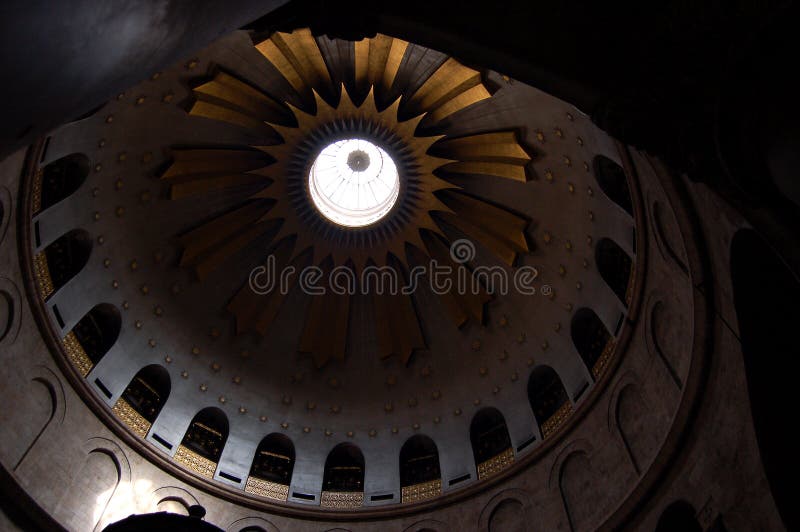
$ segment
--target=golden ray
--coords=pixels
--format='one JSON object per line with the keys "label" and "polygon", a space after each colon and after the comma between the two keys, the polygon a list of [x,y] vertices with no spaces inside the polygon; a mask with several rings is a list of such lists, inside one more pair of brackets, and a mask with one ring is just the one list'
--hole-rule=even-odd
{"label": "golden ray", "polygon": [[[437,121],[468,106],[490,97],[489,91],[483,83],[481,73],[461,64],[453,58],[448,58],[423,84],[408,101],[408,106],[418,112],[426,112],[430,114],[432,119]],[[440,109],[446,105],[445,109]]]}

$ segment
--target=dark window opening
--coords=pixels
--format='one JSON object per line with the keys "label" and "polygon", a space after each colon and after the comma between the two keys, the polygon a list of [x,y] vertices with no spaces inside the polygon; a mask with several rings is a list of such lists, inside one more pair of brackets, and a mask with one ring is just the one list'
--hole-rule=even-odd
{"label": "dark window opening", "polygon": [[598,243],[595,250],[595,260],[599,274],[621,302],[627,306],[630,304],[629,289],[633,267],[633,262],[630,256],[617,245],[614,241],[607,238],[603,238]]}
{"label": "dark window opening", "polygon": [[701,532],[702,528],[699,523],[696,517],[696,513],[692,505],[684,501],[676,501],[668,506],[661,515],[656,526],[655,532]]}
{"label": "dark window opening", "polygon": [[229,426],[227,418],[222,411],[214,407],[210,407],[200,411],[193,419],[184,437],[182,445],[213,462],[218,462],[228,435]]}
{"label": "dark window opening", "polygon": [[265,437],[258,446],[249,475],[260,479],[284,485],[290,485],[295,457],[294,446],[289,438],[280,434],[274,433]]}
{"label": "dark window opening", "polygon": [[137,373],[123,392],[122,397],[131,407],[149,422],[153,423],[165,403],[171,388],[169,373],[161,365],[148,365]]}
{"label": "dark window opening", "polygon": [[498,455],[511,448],[510,438],[504,417],[499,410],[492,408],[484,408],[474,415],[470,428],[470,438],[476,466]]}
{"label": "dark window opening", "polygon": [[92,239],[86,231],[80,230],[73,230],[49,244],[45,250],[48,269],[53,285],[54,292],[58,290],[82,270],[87,263],[92,249]]}
{"label": "dark window opening", "polygon": [[115,343],[121,330],[121,317],[117,308],[112,305],[104,303],[96,306],[87,313],[75,326],[72,331],[81,346],[93,365],[96,365]]}
{"label": "dark window opening", "polygon": [[46,165],[42,170],[41,209],[46,209],[73,194],[84,182],[90,170],[91,164],[89,160],[85,155],[76,153],[61,158]]}
{"label": "dark window opening", "polygon": [[365,468],[363,455],[358,447],[351,444],[343,443],[336,446],[329,454],[326,461],[323,480],[323,491],[348,492],[363,492]]}
{"label": "dark window opening", "polygon": [[548,366],[539,366],[531,373],[528,383],[528,398],[536,420],[542,433],[545,437],[545,425],[563,406],[569,404],[569,399],[565,388],[557,373]]}
{"label": "dark window opening", "polygon": [[587,367],[597,378],[596,368],[612,338],[606,327],[594,311],[588,308],[580,308],[573,317],[571,324],[571,337],[576,349]]}
{"label": "dark window opening", "polygon": [[425,435],[415,435],[407,440],[400,451],[400,476],[401,488],[435,480],[441,479],[438,450],[433,440]]}

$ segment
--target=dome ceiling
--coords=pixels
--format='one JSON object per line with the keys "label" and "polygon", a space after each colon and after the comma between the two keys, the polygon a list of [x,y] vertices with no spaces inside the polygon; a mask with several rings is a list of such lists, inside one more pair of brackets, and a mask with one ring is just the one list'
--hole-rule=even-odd
{"label": "dome ceiling", "polygon": [[[489,406],[499,410],[507,435],[498,471],[540,446],[585,399],[607,366],[630,304],[636,259],[633,208],[598,183],[602,160],[619,168],[615,142],[563,102],[492,71],[478,71],[434,51],[382,35],[356,43],[319,37],[301,29],[254,45],[243,31],[226,37],[193,57],[125,92],[88,117],[59,129],[45,142],[39,172],[29,178],[32,263],[47,317],[69,360],[91,389],[136,435],[191,474],[265,504],[314,505],[344,508],[413,502],[457,490],[495,471],[480,468],[470,432],[474,414]],[[347,138],[367,139],[391,155],[401,179],[399,198],[385,217],[360,229],[338,226],[320,215],[308,198],[309,168],[325,145]],[[437,290],[427,281],[412,293],[307,294],[295,274],[285,290],[257,291],[253,272],[300,270],[314,265],[327,274],[341,266],[356,274],[386,265],[408,281],[414,268],[432,261],[449,266],[453,286],[483,266],[514,280],[520,270],[533,272],[530,291],[488,289],[486,279],[475,291]],[[439,485],[399,494],[397,456],[413,435],[427,435],[438,449]],[[325,496],[323,465],[341,442],[357,447],[367,468],[360,498]],[[293,465],[284,488],[248,481],[259,443],[271,433],[291,441]],[[550,385],[531,376],[544,367],[553,369],[565,397],[544,419],[536,419],[533,398]],[[138,371],[153,364],[164,368],[166,377],[145,377],[142,404],[159,404],[150,415],[121,400]],[[197,423],[209,430],[200,439],[227,432],[213,458],[197,456],[187,435]],[[210,406],[225,417],[224,427],[194,417]],[[62,174],[84,175],[71,186]]]}

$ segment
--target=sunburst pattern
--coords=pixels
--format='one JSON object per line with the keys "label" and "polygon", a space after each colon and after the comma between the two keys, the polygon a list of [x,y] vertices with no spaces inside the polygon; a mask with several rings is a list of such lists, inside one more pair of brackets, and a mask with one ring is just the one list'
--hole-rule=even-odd
{"label": "sunburst pattern", "polygon": [[[176,200],[242,185],[254,186],[256,191],[238,207],[181,236],[181,266],[192,268],[202,280],[257,238],[270,237],[277,266],[317,264],[325,269],[346,265],[358,272],[368,265],[389,266],[406,276],[409,265],[433,260],[453,266],[453,276],[469,266],[452,261],[442,221],[481,243],[507,265],[513,265],[517,254],[529,251],[524,233],[528,221],[505,209],[468,194],[452,179],[467,175],[482,178],[505,178],[524,184],[530,158],[514,131],[491,132],[458,138],[420,135],[418,126],[423,120],[432,125],[471,105],[491,97],[480,73],[447,58],[414,93],[390,98],[408,43],[381,35],[354,44],[354,89],[334,84],[315,39],[307,29],[288,34],[278,33],[255,47],[281,73],[303,104],[284,103],[229,73],[221,72],[193,90],[195,98],[189,114],[235,124],[257,134],[263,141],[236,149],[175,149],[173,163],[161,177],[170,185],[170,197]],[[363,228],[347,228],[335,225],[318,214],[308,199],[307,172],[317,153],[328,143],[347,137],[367,138],[391,154],[401,176],[401,196],[385,219]],[[333,359],[344,360],[350,296],[330,293],[312,298],[298,350],[311,353],[318,367]],[[426,345],[411,295],[372,295],[379,356],[397,355],[407,364],[413,351]],[[255,331],[264,335],[280,309],[284,296],[277,291],[262,297],[244,285],[227,307],[236,318],[237,332]],[[459,294],[455,292],[441,295],[442,303],[458,327],[471,318],[481,323],[488,294]]]}

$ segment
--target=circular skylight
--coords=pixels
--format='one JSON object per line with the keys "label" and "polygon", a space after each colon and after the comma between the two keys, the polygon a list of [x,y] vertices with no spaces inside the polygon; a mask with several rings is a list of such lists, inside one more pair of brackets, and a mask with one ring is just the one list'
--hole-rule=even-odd
{"label": "circular skylight", "polygon": [[363,227],[378,221],[388,214],[396,202],[399,195],[400,183],[397,167],[392,159],[383,149],[369,141],[362,139],[345,139],[333,143],[324,148],[313,163],[309,173],[309,191],[313,204],[324,217],[337,224],[349,227]]}

